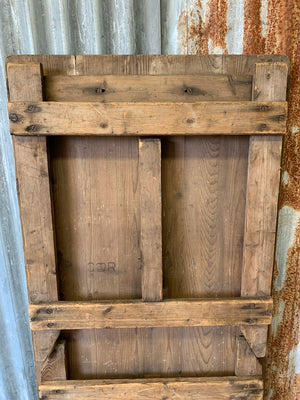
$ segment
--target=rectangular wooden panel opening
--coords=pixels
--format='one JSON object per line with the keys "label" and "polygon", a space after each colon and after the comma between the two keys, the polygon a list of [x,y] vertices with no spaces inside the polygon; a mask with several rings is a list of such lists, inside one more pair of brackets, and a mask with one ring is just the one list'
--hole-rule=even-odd
{"label": "rectangular wooden panel opening", "polygon": [[[59,300],[68,301],[131,299],[142,299],[141,274],[142,267],[139,163],[137,138],[69,137],[49,138],[51,175],[59,286]],[[162,139],[162,202],[163,288],[164,298],[199,298],[240,297],[243,245],[249,138],[245,137],[204,136],[191,138],[177,137]],[[161,376],[182,376],[216,374],[233,374],[236,343],[236,328],[186,328],[162,328],[110,331],[103,330],[67,332],[70,373],[71,379],[82,379],[110,377],[133,377],[132,370],[140,377],[150,374]],[[129,356],[123,368],[117,360],[126,348],[132,348],[133,359]],[[81,366],[83,351],[88,351],[95,359]],[[190,358],[190,351],[197,348],[197,356]],[[178,367],[170,367],[169,357]]]}

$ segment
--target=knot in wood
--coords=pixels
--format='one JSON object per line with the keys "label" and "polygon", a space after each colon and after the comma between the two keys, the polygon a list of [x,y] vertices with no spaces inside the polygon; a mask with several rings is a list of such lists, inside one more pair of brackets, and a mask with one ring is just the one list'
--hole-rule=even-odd
{"label": "knot in wood", "polygon": [[261,105],[260,107],[260,111],[263,111],[264,112],[269,110],[271,108],[267,105]]}
{"label": "knot in wood", "polygon": [[267,129],[267,125],[265,124],[261,124],[260,127],[260,131],[265,131]]}
{"label": "knot in wood", "polygon": [[281,122],[282,122],[286,120],[286,116],[284,115],[279,115],[278,119],[280,123]]}
{"label": "knot in wood", "polygon": [[41,128],[37,125],[30,125],[25,128],[26,132],[33,133],[38,132],[40,129]]}
{"label": "knot in wood", "polygon": [[30,105],[29,105],[25,111],[27,113],[33,113],[40,112],[41,110],[41,108],[33,104],[32,104]]}
{"label": "knot in wood", "polygon": [[23,119],[23,116],[19,114],[14,113],[10,113],[9,116],[10,121],[14,122],[15,123],[16,123]]}

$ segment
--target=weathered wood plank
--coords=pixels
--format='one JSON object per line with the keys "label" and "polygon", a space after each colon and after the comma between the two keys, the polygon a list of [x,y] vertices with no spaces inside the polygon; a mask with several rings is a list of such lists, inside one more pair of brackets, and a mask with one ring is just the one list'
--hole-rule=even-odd
{"label": "weathered wood plank", "polygon": [[246,180],[247,176],[248,137],[226,136],[202,137],[177,137],[163,138],[162,164],[163,220],[164,290],[164,298],[213,297],[239,297],[241,288],[242,244],[244,232]]}
{"label": "weathered wood plank", "polygon": [[125,302],[60,302],[29,305],[29,312],[32,330],[73,329],[130,328],[143,327],[213,326],[244,325],[269,325],[271,320],[272,304],[272,298],[254,299],[247,299],[238,298],[232,299],[173,300],[154,302],[131,301]]}
{"label": "weathered wood plank", "polygon": [[66,352],[66,340],[60,340],[55,346],[52,352],[47,359],[43,367],[41,374],[41,382],[48,381],[66,380],[67,378]]}
{"label": "weathered wood plank", "polygon": [[39,393],[40,399],[54,400],[63,398],[67,400],[100,399],[122,400],[129,399],[134,400],[143,399],[147,400],[160,399],[167,399],[198,400],[238,400],[242,399],[253,400],[263,400],[263,383],[261,379],[257,378],[239,378],[231,377],[207,378],[180,378],[132,380],[89,380],[81,381],[79,380],[42,383],[39,388]]}
{"label": "weathered wood plank", "polygon": [[45,78],[45,90],[47,101],[65,101],[66,98],[74,99],[80,99],[80,101],[99,102],[108,102],[149,101],[176,102],[180,101],[189,102],[212,100],[217,101],[220,97],[220,92],[222,92],[222,100],[227,101],[233,100],[238,101],[251,96],[252,80],[252,76],[244,76],[234,77],[230,75],[170,75],[152,76],[135,75],[127,76],[123,75],[77,76],[50,76]]}
{"label": "weathered wood plank", "polygon": [[[271,136],[251,136],[249,150],[248,179],[246,207],[247,212],[245,225],[244,248],[244,257],[241,296],[255,296],[270,295],[274,256],[279,186],[282,143],[281,137]],[[286,63],[261,63],[256,65],[253,83],[253,91],[252,98],[254,102],[261,101],[285,101],[288,69]],[[250,328],[246,327],[243,332],[251,347],[257,357],[264,357],[266,352],[267,328],[259,328],[258,332]]]}
{"label": "weathered wood plank", "polygon": [[[56,301],[58,297],[56,274],[56,257],[51,207],[47,148],[46,137],[13,137],[17,184],[23,239],[23,244],[27,281],[29,302],[38,301]],[[40,63],[32,63],[28,64],[7,64],[7,74],[9,97],[11,101],[42,101],[42,72]],[[39,382],[42,366],[50,353],[59,335],[59,331],[39,333],[33,333],[33,342],[37,383]]]}
{"label": "weathered wood plank", "polygon": [[142,297],[144,301],[158,301],[162,300],[162,232],[161,177],[161,143],[159,139],[139,139],[139,177],[140,185],[141,229],[141,244],[142,270]]}
{"label": "weathered wood plank", "polygon": [[286,130],[286,122],[287,106],[286,102],[265,102],[261,103],[245,102],[207,102],[185,103],[98,103],[76,102],[39,102],[35,103],[21,102],[16,102],[8,104],[9,112],[11,133],[17,135],[120,135],[124,136],[131,135],[168,135],[183,134],[194,135],[227,134],[231,135],[254,134],[283,134]]}
{"label": "weathered wood plank", "polygon": [[248,327],[241,327],[241,332],[244,337],[245,338],[256,357],[260,358],[265,357],[266,353],[266,340],[268,331],[268,327],[263,326],[259,326],[254,328]]}
{"label": "weathered wood plank", "polygon": [[237,336],[237,355],[236,359],[235,372],[236,376],[246,376],[250,375],[253,376],[257,376],[262,375],[262,366],[256,356],[253,352],[244,336]]}
{"label": "weathered wood plank", "polygon": [[37,62],[43,64],[44,75],[109,75],[114,74],[119,75],[130,75],[134,74],[149,75],[190,74],[225,74],[234,76],[245,75],[252,75],[255,64],[260,63],[269,62],[267,63],[281,62],[289,66],[289,60],[287,56],[281,55],[11,55],[6,58],[6,63],[20,63]]}

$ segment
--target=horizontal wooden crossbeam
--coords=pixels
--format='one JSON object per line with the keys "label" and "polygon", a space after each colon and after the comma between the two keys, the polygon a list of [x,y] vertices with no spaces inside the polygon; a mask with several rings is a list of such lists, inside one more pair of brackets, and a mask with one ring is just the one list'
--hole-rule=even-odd
{"label": "horizontal wooden crossbeam", "polygon": [[273,303],[271,298],[255,299],[241,298],[233,299],[217,299],[170,300],[159,302],[152,302],[146,303],[139,300],[119,302],[98,301],[84,302],[59,302],[29,306],[29,311],[32,330],[73,329],[120,328],[155,327],[200,326],[237,325],[267,325],[271,323],[271,316]]}
{"label": "horizontal wooden crossbeam", "polygon": [[75,380],[44,382],[39,388],[39,399],[55,400],[58,399],[78,400],[87,399],[120,400],[129,399],[133,400],[174,399],[205,400],[223,400],[227,399],[236,400],[244,399],[253,400],[263,400],[263,383],[261,379],[255,377],[251,378],[230,377],[206,378],[180,378],[158,379],[114,380]]}
{"label": "horizontal wooden crossbeam", "polygon": [[9,113],[11,133],[17,135],[100,135],[107,136],[114,135],[137,136],[150,135],[208,135],[223,134],[227,135],[258,134],[284,134],[286,129],[287,102],[219,102],[169,103],[165,102],[157,103],[150,102],[140,103],[130,102],[126,103],[56,102],[14,102],[9,104]]}
{"label": "horizontal wooden crossbeam", "polygon": [[152,101],[171,102],[182,101],[186,102],[205,101],[215,101],[220,99],[220,92],[222,96],[222,101],[235,101],[251,99],[252,80],[252,76],[211,75],[187,75],[93,75],[89,76],[79,75],[68,76],[52,75],[46,77],[44,82],[46,98],[49,101],[74,101],[79,98],[80,101],[105,102]]}

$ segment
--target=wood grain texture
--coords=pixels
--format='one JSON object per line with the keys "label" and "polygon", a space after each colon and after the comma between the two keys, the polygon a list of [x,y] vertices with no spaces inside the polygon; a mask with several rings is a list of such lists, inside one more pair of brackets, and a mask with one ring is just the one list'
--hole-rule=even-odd
{"label": "wood grain texture", "polygon": [[139,167],[141,219],[141,237],[142,271],[142,297],[144,301],[162,301],[162,213],[161,190],[161,143],[159,139],[139,139]]}
{"label": "wood grain texture", "polygon": [[[52,210],[50,190],[47,147],[46,138],[15,137],[13,140],[16,172],[18,196],[22,229],[23,245],[27,282],[29,302],[50,301],[58,300],[58,295],[56,273],[56,257],[52,216]],[[7,64],[7,74],[9,97],[11,101],[42,101],[42,72],[40,63],[30,64]],[[39,383],[41,370],[46,359],[50,353],[59,335],[59,330],[42,334],[38,333],[33,334],[33,342],[37,383]]]}
{"label": "wood grain texture", "polygon": [[[237,327],[231,326],[224,327],[191,327],[157,328],[117,329],[79,330],[65,331],[65,335],[68,342],[69,366],[69,371],[71,379],[121,378],[180,377],[211,376],[230,375],[234,374]],[[88,345],[90,340],[92,345]]]}
{"label": "wood grain texture", "polygon": [[134,75],[139,74],[143,75],[196,74],[223,74],[235,76],[244,75],[253,75],[253,70],[256,63],[272,63],[279,62],[284,63],[289,67],[289,60],[287,56],[281,55],[176,55],[74,55],[12,55],[6,58],[6,65],[9,63],[20,63],[37,62],[42,64],[45,76],[54,75],[121,75]]}
{"label": "wood grain texture", "polygon": [[164,298],[195,297],[231,297],[240,296],[245,209],[245,200],[248,152],[248,137],[224,137],[182,138],[178,137],[164,139],[162,149],[163,229]]}
{"label": "wood grain texture", "polygon": [[[241,296],[269,295],[271,291],[271,284],[273,269],[277,216],[277,210],[279,189],[282,139],[276,136],[264,137],[251,136],[249,150],[248,189],[247,195],[244,246],[244,255]],[[286,101],[287,79],[288,69],[285,63],[257,63],[255,69],[252,97],[253,101]],[[256,331],[245,327],[244,334],[257,357],[266,356],[267,328],[260,328]]]}
{"label": "wood grain texture", "polygon": [[286,128],[287,102],[281,102],[255,103],[251,102],[208,102],[191,103],[159,102],[154,103],[148,102],[107,103],[73,102],[39,102],[35,103],[21,102],[8,103],[11,134],[17,135],[84,135],[120,136],[145,135],[210,135],[225,134],[229,135],[270,134],[285,134]]}
{"label": "wood grain texture", "polygon": [[51,156],[51,165],[58,257],[58,264],[60,275],[60,299],[68,301],[118,299],[134,299],[142,297],[141,282],[140,219],[140,189],[138,173],[138,138],[76,138],[52,138],[50,142]]}
{"label": "wood grain texture", "polygon": [[261,358],[265,357],[266,353],[266,340],[267,332],[268,328],[264,326],[259,326],[254,329],[244,326],[245,327],[241,327],[241,332],[250,347],[257,358]]}
{"label": "wood grain texture", "polygon": [[171,399],[176,398],[184,400],[225,400],[229,399],[234,400],[246,399],[251,400],[263,400],[263,382],[259,379],[254,377],[250,378],[224,377],[226,378],[210,378],[174,379],[167,379],[159,380],[155,379],[139,380],[117,380],[111,381],[107,380],[103,381],[99,380],[89,381],[72,381],[50,382],[42,384],[39,388],[39,393],[40,399],[54,400],[63,398],[67,400],[100,399],[122,400],[129,399],[135,400],[140,399],[150,400],[155,399]]}
{"label": "wood grain texture", "polygon": [[[139,243],[140,239],[139,186],[136,182],[138,153],[137,141],[124,137],[116,138],[51,138],[53,183],[60,273],[60,285],[61,299],[72,300],[141,298],[141,279]],[[185,328],[150,328],[99,330],[81,330],[64,332],[68,343],[68,361],[70,377],[74,379],[163,376],[233,375],[235,362],[236,327],[189,327]],[[78,75],[87,74],[97,75],[106,74],[157,74],[217,72],[221,63],[214,63],[214,58],[188,57],[183,61],[183,57],[121,56],[82,57],[76,55],[73,69]],[[221,290],[227,296],[240,294],[240,275],[232,275],[242,266],[237,256],[228,273],[221,266],[215,277],[219,274],[226,277]],[[120,274],[110,274],[99,271],[94,273],[83,267],[91,254],[95,255],[97,264],[105,256],[103,262],[112,261],[119,254],[117,261],[120,265]],[[205,297],[200,278],[196,282],[188,275],[184,288],[177,284],[173,292],[174,297],[184,297],[184,293],[188,293],[187,297]],[[226,154],[233,146],[237,167],[243,172],[243,160],[247,151],[247,137],[240,150],[238,137],[234,137],[222,145]],[[109,225],[109,208],[111,203],[123,205],[116,208],[117,220],[121,222],[120,228],[116,229],[114,223]],[[238,233],[225,252],[237,250],[236,246],[242,246]],[[241,75],[245,65],[250,75],[252,66],[241,60],[235,64]],[[107,212],[101,224],[96,222],[99,217],[98,204],[103,204]],[[53,66],[43,57],[45,74],[51,75]],[[243,193],[244,189],[238,174],[226,181],[232,186],[235,178]],[[107,187],[114,193],[116,186],[120,188],[118,197],[111,194]],[[66,74],[63,68],[58,73],[60,57],[54,73]],[[111,240],[112,246],[99,246],[99,241],[104,243]],[[91,225],[82,224],[86,214]],[[123,163],[117,164],[116,157],[122,158]],[[87,173],[91,174],[91,180],[84,179]],[[111,154],[109,163],[102,162]],[[111,196],[121,202],[111,202]],[[242,151],[240,163],[238,150]],[[66,96],[65,101],[75,100]],[[81,216],[73,220],[72,215]],[[75,190],[70,192],[70,184]],[[189,264],[184,264],[185,272]],[[106,257],[113,255],[111,261]],[[213,283],[209,289],[213,292]],[[97,163],[99,156],[102,161]],[[171,270],[164,273],[172,274]],[[234,67],[231,72],[234,76]]]}
{"label": "wood grain texture", "polygon": [[43,367],[41,374],[41,382],[49,381],[66,380],[67,378],[66,354],[66,340],[59,340],[56,344],[52,352],[47,359]]}
{"label": "wood grain texture", "polygon": [[252,87],[252,76],[240,76],[236,77],[225,75],[179,75],[145,76],[141,75],[127,76],[123,75],[81,76],[50,76],[45,78],[45,86],[46,96],[49,101],[63,101],[68,97],[82,101],[97,102],[159,101],[166,102],[170,101],[175,102],[182,101],[187,102],[204,101],[208,98],[217,101],[221,91],[224,101],[228,101],[233,100],[238,101],[250,96]]}
{"label": "wood grain texture", "polygon": [[273,266],[275,242],[279,186],[282,138],[273,136],[266,140],[265,137],[250,137],[248,182],[246,225],[245,229],[244,250],[244,263],[241,296],[257,296],[269,295],[271,291],[271,281]]}
{"label": "wood grain texture", "polygon": [[238,336],[237,339],[237,356],[235,370],[235,376],[257,376],[262,375],[262,366],[256,356],[253,352],[244,336]]}
{"label": "wood grain texture", "polygon": [[172,300],[160,302],[146,302],[140,301],[128,302],[63,302],[34,305],[29,305],[29,312],[32,330],[47,330],[60,329],[64,330],[81,329],[126,328],[201,326],[253,325],[270,325],[273,304],[271,298],[261,299],[249,299],[235,298],[237,299],[179,300]]}

